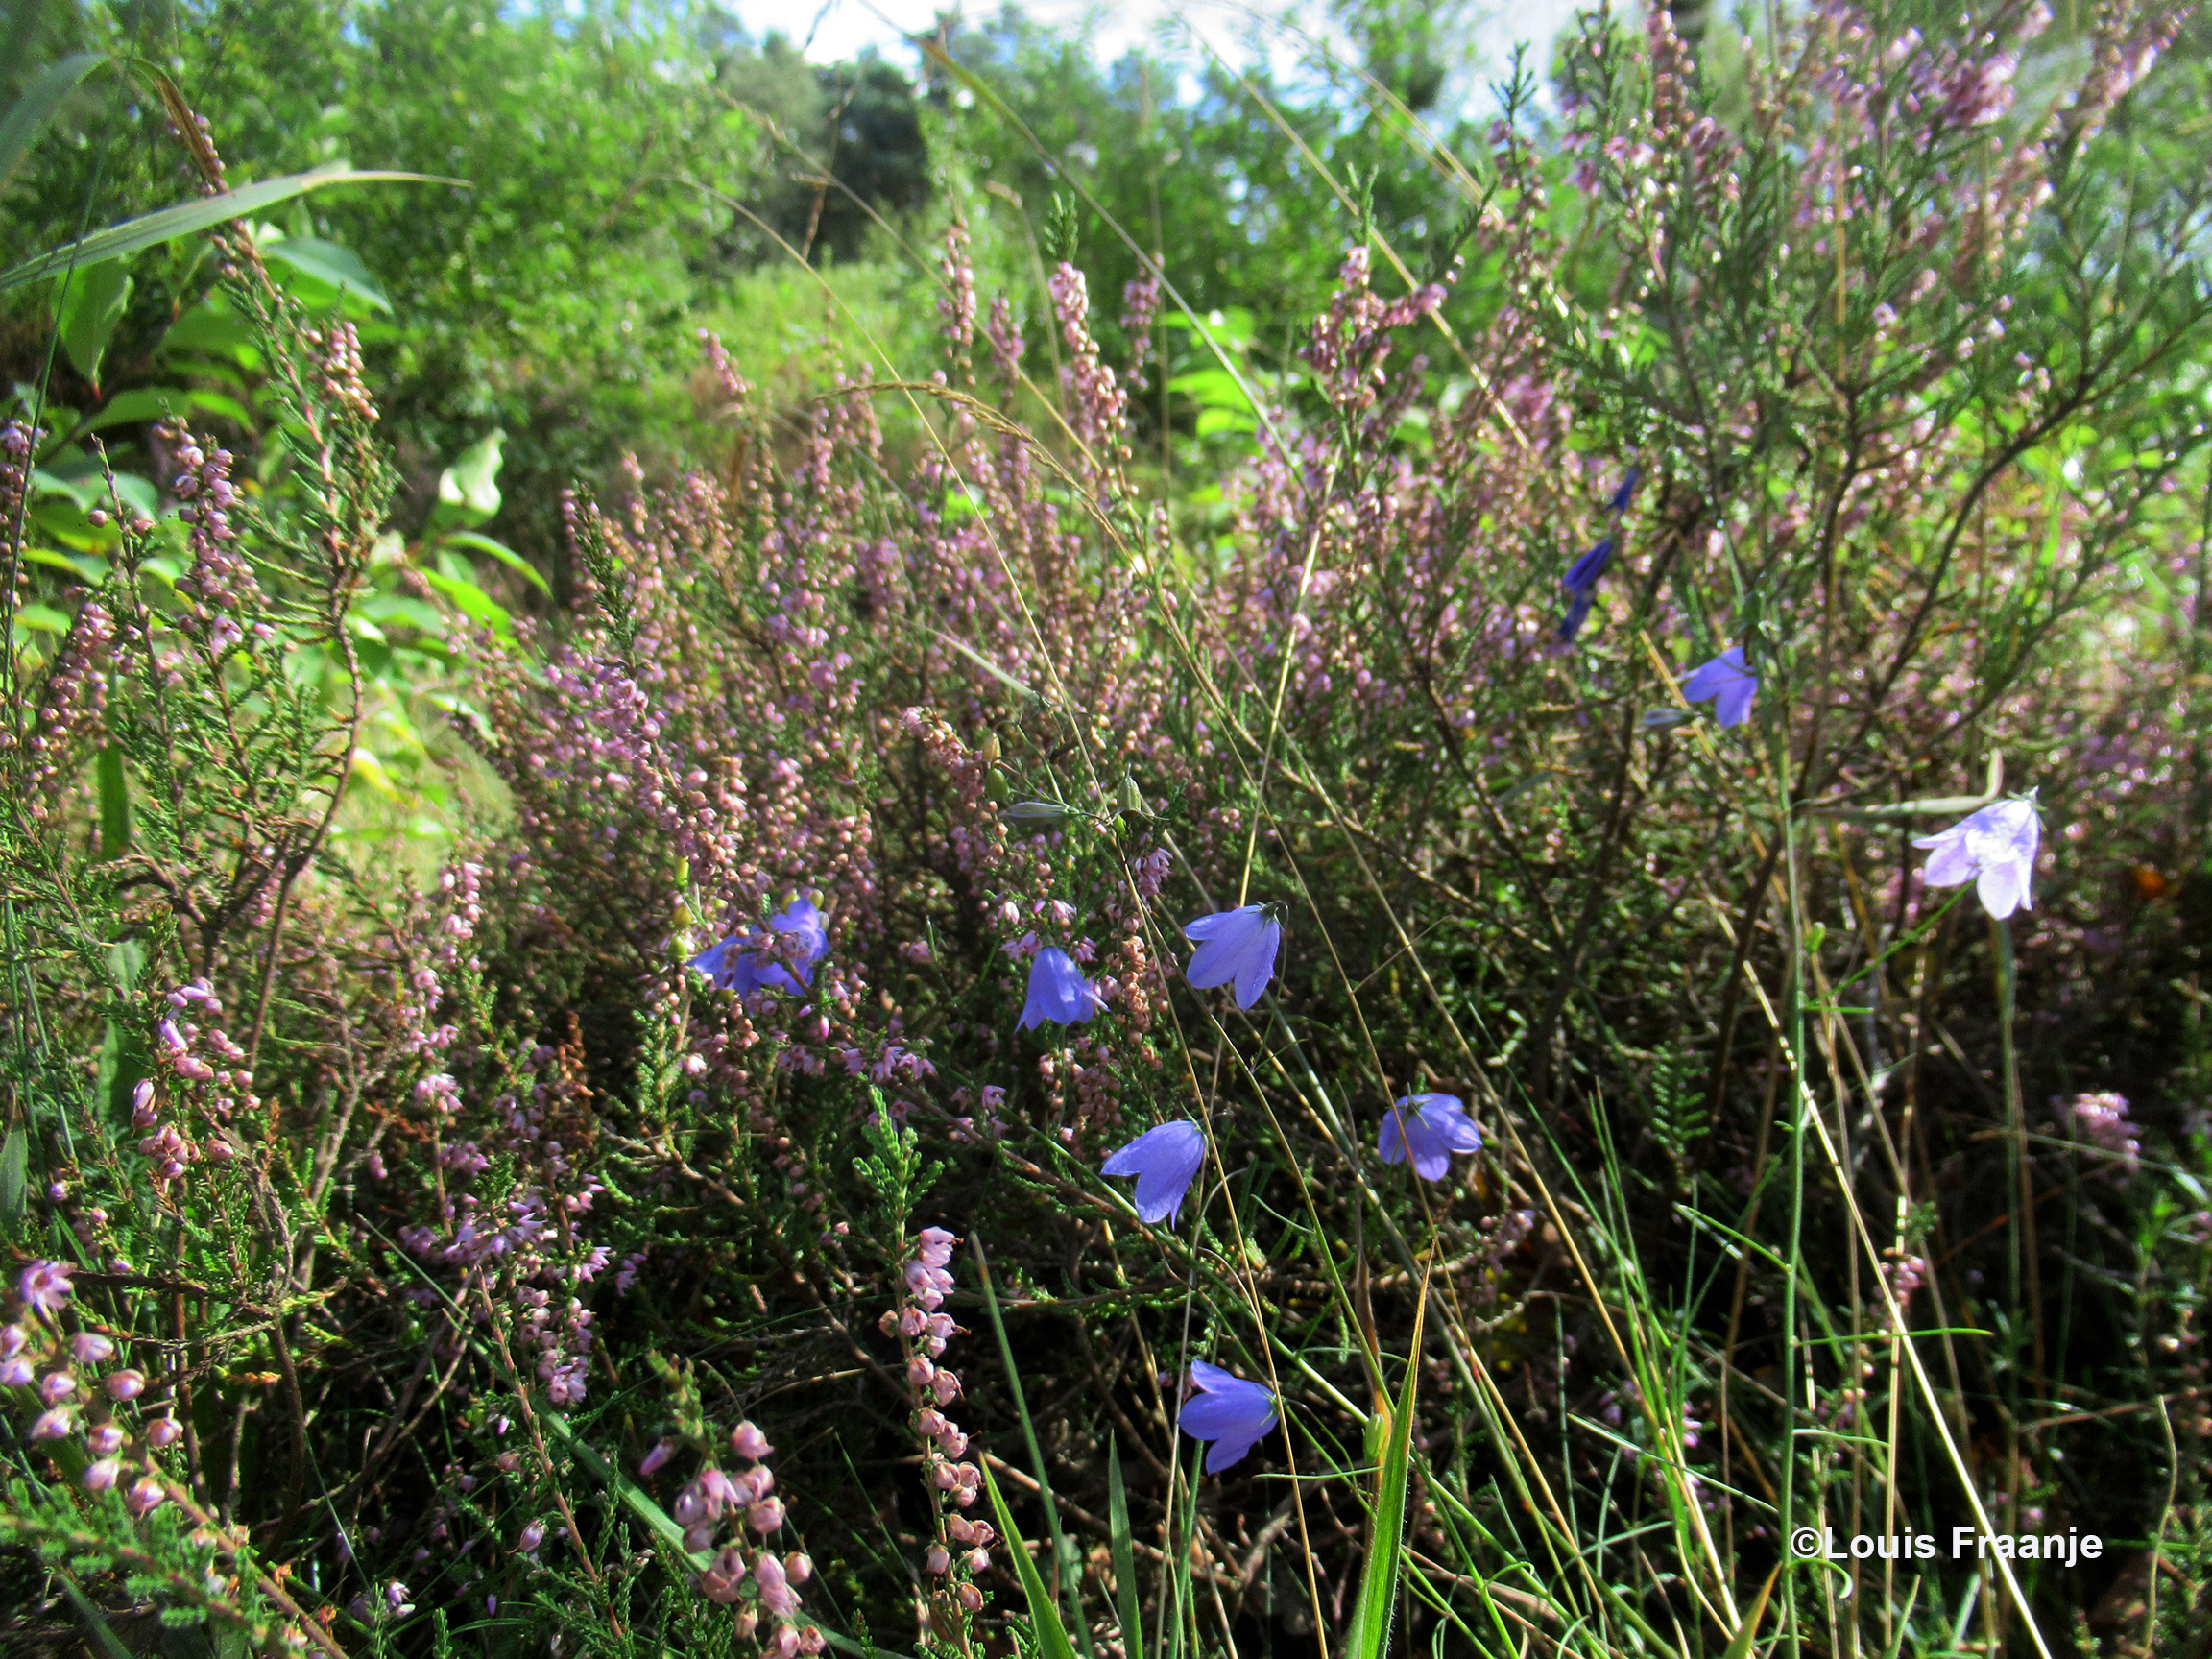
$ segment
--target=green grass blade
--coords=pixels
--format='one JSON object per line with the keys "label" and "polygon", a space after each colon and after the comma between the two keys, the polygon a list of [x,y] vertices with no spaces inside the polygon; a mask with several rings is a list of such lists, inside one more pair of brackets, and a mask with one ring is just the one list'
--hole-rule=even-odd
{"label": "green grass blade", "polygon": [[1142,1637],[1132,1535],[1117,1437],[1110,1437],[1108,1470],[1109,1526],[1117,1605],[1121,1629],[1123,1652],[1134,1659],[1142,1652]]}
{"label": "green grass blade", "polygon": [[356,171],[341,164],[266,180],[215,196],[169,207],[110,227],[0,272],[0,294],[72,267],[79,268],[126,255],[254,213],[315,189],[340,183],[397,181],[458,183],[462,181],[405,172]]}
{"label": "green grass blade", "polygon": [[52,119],[65,98],[96,66],[108,60],[104,54],[83,53],[67,57],[44,70],[0,120],[0,184],[5,184],[12,176],[39,133]]}
{"label": "green grass blade", "polygon": [[1387,1649],[1396,1596],[1409,1472],[1411,1433],[1418,1384],[1427,1286],[1424,1279],[1403,1385],[1388,1429],[1379,1478],[1367,1552],[1345,1652],[1347,1659],[1382,1659]]}
{"label": "green grass blade", "polygon": [[1765,1609],[1782,1570],[1782,1564],[1777,1564],[1744,1616],[1738,1631],[1725,1650],[1723,1659],[1749,1659]]}
{"label": "green grass blade", "polygon": [[1023,1591],[1028,1606],[1038,1651],[1044,1659],[1075,1659],[1075,1654],[1054,1600],[1031,1558],[985,1460],[978,1460],[998,1527]]}
{"label": "green grass blade", "polygon": [[978,1277],[1010,1391],[1022,1429],[1046,1518],[1054,1560],[1086,1659],[1095,1659],[1087,1623],[1082,1617],[1080,1591],[1080,1560],[1064,1535],[1050,1485],[1046,1464],[1026,1404],[997,1298],[987,1256],[979,1234],[974,1234],[970,1240],[978,1267]]}

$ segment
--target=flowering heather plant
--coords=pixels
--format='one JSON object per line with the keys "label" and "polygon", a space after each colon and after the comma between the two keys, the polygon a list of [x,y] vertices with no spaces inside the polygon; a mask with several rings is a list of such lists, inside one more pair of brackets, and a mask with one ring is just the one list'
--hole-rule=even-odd
{"label": "flowering heather plant", "polygon": [[[9,554],[60,627],[9,637],[0,780],[8,1116],[0,1119],[0,1397],[23,1454],[0,1512],[2,1594],[54,1629],[49,1561],[108,1616],[157,1597],[276,1650],[683,1653],[859,1645],[963,1658],[1071,1623],[1094,1650],[1312,1643],[1373,1659],[1400,1604],[1408,1640],[1517,1654],[1527,1631],[1587,1659],[1651,1646],[1889,1652],[1950,1644],[2038,1654],[2111,1586],[2031,1555],[1936,1565],[1925,1596],[1775,1573],[1792,1531],[1850,1513],[1902,1526],[2177,1539],[2143,1494],[2203,1503],[2212,1446],[2200,1334],[2206,1089],[2202,415],[2189,389],[2208,349],[2202,180],[2127,126],[2180,15],[2124,6],[2069,24],[2013,4],[1965,21],[1823,4],[1728,37],[1585,14],[1547,120],[1519,77],[1494,129],[1435,158],[1468,258],[1424,282],[1369,216],[1348,221],[1334,292],[1269,364],[1178,309],[1172,263],[1121,297],[1127,331],[1176,354],[1165,386],[1101,336],[1076,262],[994,295],[978,198],[922,266],[943,294],[934,367],[847,364],[825,396],[779,408],[709,339],[716,463],[567,494],[565,600],[451,619],[455,721],[482,787],[451,843],[416,857],[358,817],[372,648],[440,586],[385,538],[391,485],[355,337],[287,301],[243,230],[216,238],[227,301],[256,343],[282,445],[161,428],[158,515],[109,493],[102,577]],[[1183,374],[1217,372],[1250,405],[1237,454],[1184,431]],[[2029,755],[2054,840],[2033,905],[2034,806],[1950,791]],[[1757,741],[1661,740],[1643,712],[1678,691]],[[0,504],[28,498],[41,440],[0,432]],[[1575,622],[1602,579],[1612,625],[1559,651],[1559,571]],[[2002,929],[1914,898],[1972,878]],[[2037,1134],[2022,1102],[2128,1097]],[[945,1367],[986,1284],[997,1342]],[[1203,1485],[1273,1436],[1267,1480]],[[1744,640],[1671,684],[1695,640]],[[1221,1179],[1176,1223],[1211,1147]]]}

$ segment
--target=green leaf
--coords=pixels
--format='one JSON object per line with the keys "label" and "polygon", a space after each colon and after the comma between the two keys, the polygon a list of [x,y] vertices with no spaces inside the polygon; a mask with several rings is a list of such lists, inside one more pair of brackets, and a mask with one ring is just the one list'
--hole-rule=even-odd
{"label": "green leaf", "polygon": [[63,570],[89,586],[96,586],[106,578],[107,570],[106,562],[95,554],[70,555],[40,547],[24,547],[21,555],[26,561]]}
{"label": "green leaf", "polygon": [[342,163],[299,174],[289,175],[167,208],[115,225],[0,272],[0,294],[72,267],[82,269],[216,227],[312,190],[341,183],[398,181],[455,183],[462,181],[405,172],[356,171]]}
{"label": "green leaf", "polygon": [[1054,1602],[1036,1567],[990,1472],[988,1460],[977,1460],[999,1531],[1006,1543],[1005,1553],[1013,1563],[1026,1600],[1039,1651],[1045,1659],[1075,1659],[1074,1650]]}
{"label": "green leaf", "polygon": [[1777,1564],[1761,1589],[1751,1608],[1744,1616],[1738,1631],[1725,1650],[1723,1659],[1749,1659],[1759,1625],[1769,1598],[1782,1570],[1782,1564]]}
{"label": "green leaf", "polygon": [[4,1142],[0,1142],[0,1218],[12,1223],[21,1218],[24,1213],[28,1164],[28,1138],[25,1128],[19,1125],[9,1132]]}
{"label": "green leaf", "polygon": [[550,586],[542,574],[524,558],[502,544],[474,531],[456,530],[446,532],[444,539],[447,544],[463,547],[487,554],[518,572],[544,593],[551,594]]}
{"label": "green leaf", "polygon": [[1357,1601],[1345,1649],[1346,1659],[1382,1659],[1387,1649],[1396,1597],[1409,1470],[1411,1434],[1421,1358],[1427,1285],[1424,1280],[1408,1354],[1404,1383],[1390,1422],[1379,1476],[1369,1541]]}
{"label": "green leaf", "polygon": [[503,642],[513,644],[510,613],[472,582],[457,579],[438,571],[421,571],[423,579],[467,616],[491,628]]}
{"label": "green leaf", "polygon": [[221,393],[204,389],[193,389],[186,393],[187,401],[195,408],[231,421],[248,430],[253,429],[255,423],[250,412],[235,398]]}
{"label": "green leaf", "polygon": [[355,294],[375,308],[390,313],[392,304],[356,252],[340,245],[316,238],[288,238],[263,245],[264,257],[280,261],[333,287]]}
{"label": "green leaf", "polygon": [[261,357],[247,328],[236,319],[220,310],[212,301],[198,305],[179,318],[164,335],[158,350],[162,353],[184,350],[204,351],[228,357],[247,367],[258,367]]}
{"label": "green leaf", "polygon": [[103,860],[114,860],[129,849],[131,835],[131,815],[128,783],[122,749],[110,744],[101,750],[97,764],[98,790],[102,830],[101,856]]}
{"label": "green leaf", "polygon": [[79,426],[77,436],[114,425],[144,423],[180,413],[192,404],[192,395],[175,388],[138,388],[118,393]]}
{"label": "green leaf", "polygon": [[1204,368],[1175,376],[1167,382],[1167,391],[1185,393],[1204,408],[1220,408],[1251,414],[1256,406],[1245,385],[1225,370],[1218,368]]}
{"label": "green leaf", "polygon": [[38,603],[25,603],[16,608],[15,622],[18,627],[55,634],[66,633],[70,625],[70,618],[61,612]]}
{"label": "green leaf", "polygon": [[1142,1653],[1142,1637],[1140,1601],[1137,1588],[1132,1531],[1118,1447],[1118,1437],[1110,1437],[1108,1477],[1109,1523],[1112,1560],[1123,1651],[1127,1654]]}
{"label": "green leaf", "polygon": [[42,129],[50,122],[68,93],[107,59],[104,54],[73,54],[44,70],[0,121],[0,185],[10,180]]}
{"label": "green leaf", "polygon": [[495,481],[501,463],[502,431],[495,429],[467,449],[441,475],[439,487],[440,503],[470,522],[480,522],[497,514],[503,498]]}
{"label": "green leaf", "polygon": [[118,259],[97,264],[85,265],[66,274],[57,300],[57,319],[61,342],[71,360],[86,381],[98,391],[98,370],[108,345],[126,309],[133,285],[126,265]]}

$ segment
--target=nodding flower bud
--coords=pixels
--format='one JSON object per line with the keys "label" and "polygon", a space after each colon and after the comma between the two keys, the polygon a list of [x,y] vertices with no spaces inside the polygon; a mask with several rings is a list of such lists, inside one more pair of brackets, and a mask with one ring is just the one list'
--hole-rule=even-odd
{"label": "nodding flower bud", "polygon": [[759,1601],[766,1611],[781,1618],[787,1617],[798,1609],[799,1598],[789,1587],[783,1565],[772,1554],[763,1552],[753,1565],[752,1575],[759,1590]]}
{"label": "nodding flower bud", "polygon": [[103,1458],[88,1465],[81,1478],[86,1491],[101,1492],[110,1489],[115,1483],[122,1470],[120,1459],[110,1456]]}
{"label": "nodding flower bud", "polygon": [[127,1506],[134,1517],[142,1517],[168,1500],[166,1490],[156,1479],[149,1476],[134,1482],[126,1495]]}
{"label": "nodding flower bud", "polygon": [[950,1555],[942,1545],[932,1544],[926,1552],[925,1563],[926,1570],[931,1575],[942,1575],[950,1571]]}
{"label": "nodding flower bud", "polygon": [[39,1383],[39,1395],[47,1406],[55,1406],[74,1393],[77,1385],[74,1377],[64,1372],[54,1372],[44,1377]]}
{"label": "nodding flower bud", "polygon": [[729,1443],[734,1455],[757,1461],[769,1455],[773,1449],[760,1430],[749,1420],[742,1421],[730,1432]]}
{"label": "nodding flower bud", "polygon": [[963,1516],[954,1515],[948,1518],[946,1527],[949,1535],[956,1541],[964,1544],[974,1542],[974,1526]]}
{"label": "nodding flower bud", "polygon": [[523,1528],[517,1539],[516,1548],[518,1552],[526,1555],[535,1552],[542,1544],[545,1534],[545,1527],[542,1522],[533,1521]]}
{"label": "nodding flower bud", "polygon": [[990,1564],[990,1556],[987,1551],[979,1548],[970,1551],[965,1558],[966,1564],[971,1573],[979,1574],[987,1570]]}
{"label": "nodding flower bud", "polygon": [[114,1355],[115,1345],[111,1340],[95,1333],[83,1332],[72,1338],[71,1353],[80,1363],[93,1364],[103,1361]]}
{"label": "nodding flower bud", "polygon": [[121,1426],[112,1422],[107,1422],[90,1429],[86,1435],[87,1445],[96,1456],[109,1456],[122,1449],[126,1436]]}
{"label": "nodding flower bud", "polygon": [[931,1360],[922,1356],[916,1356],[907,1362],[906,1373],[908,1382],[918,1388],[929,1386],[934,1377],[937,1369]]}
{"label": "nodding flower bud", "polygon": [[149,1443],[156,1449],[166,1448],[181,1437],[183,1432],[182,1424],[173,1416],[165,1415],[156,1419],[147,1426],[145,1432]]}
{"label": "nodding flower bud", "polygon": [[787,1579],[794,1584],[804,1584],[813,1575],[810,1558],[803,1553],[795,1553],[784,1557],[783,1567]]}
{"label": "nodding flower bud", "polygon": [[784,1506],[780,1499],[769,1497],[752,1505],[748,1512],[748,1523],[754,1530],[765,1536],[778,1530],[783,1523],[785,1515]]}
{"label": "nodding flower bud", "polygon": [[29,1434],[32,1439],[60,1439],[69,1433],[71,1415],[68,1406],[59,1406],[43,1413],[34,1423]]}
{"label": "nodding flower bud", "polygon": [[709,1520],[696,1523],[685,1529],[682,1536],[685,1549],[691,1551],[703,1551],[711,1548],[718,1528],[717,1522]]}
{"label": "nodding flower bud", "polygon": [[655,1473],[670,1459],[676,1448],[676,1442],[671,1439],[662,1439],[650,1451],[640,1462],[638,1472],[641,1477],[649,1476]]}
{"label": "nodding flower bud", "polygon": [[124,1369],[109,1374],[103,1384],[110,1400],[127,1401],[141,1395],[148,1383],[144,1373],[134,1369]]}
{"label": "nodding flower bud", "polygon": [[979,1589],[973,1582],[964,1582],[957,1586],[955,1594],[962,1608],[971,1613],[979,1612],[983,1605],[983,1598]]}

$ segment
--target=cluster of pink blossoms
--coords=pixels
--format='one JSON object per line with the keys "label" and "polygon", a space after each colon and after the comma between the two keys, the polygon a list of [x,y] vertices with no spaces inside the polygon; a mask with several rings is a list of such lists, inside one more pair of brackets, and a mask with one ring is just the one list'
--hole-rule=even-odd
{"label": "cluster of pink blossoms", "polygon": [[[796,1552],[781,1557],[759,1546],[750,1546],[741,1534],[718,1550],[698,1579],[700,1591],[717,1604],[739,1607],[735,1622],[740,1637],[759,1634],[763,1648],[782,1659],[820,1653],[828,1644],[819,1627],[795,1623],[801,1603],[795,1587],[808,1581],[813,1570],[808,1556]],[[684,1529],[685,1548],[695,1552],[712,1550],[723,1526],[742,1519],[743,1527],[764,1540],[784,1526],[784,1505],[773,1493],[774,1479],[764,1460],[773,1449],[757,1426],[744,1420],[729,1435],[730,1449],[751,1465],[734,1474],[708,1466],[680,1491],[671,1513]],[[640,1464],[640,1474],[652,1475],[674,1454],[674,1442],[662,1441]],[[772,1623],[764,1634],[759,1629],[763,1614]]]}
{"label": "cluster of pink blossoms", "polygon": [[[34,1442],[58,1442],[81,1431],[91,1459],[80,1478],[86,1490],[97,1493],[113,1489],[136,1470],[137,1478],[124,1484],[124,1501],[133,1515],[144,1516],[167,1501],[167,1491],[149,1460],[128,1456],[132,1433],[113,1415],[114,1407],[140,1398],[149,1383],[143,1371],[121,1367],[100,1375],[80,1375],[78,1368],[103,1366],[118,1355],[110,1337],[89,1329],[64,1334],[61,1317],[75,1291],[67,1263],[42,1260],[31,1262],[18,1277],[15,1293],[21,1308],[16,1320],[0,1326],[0,1386],[35,1388],[42,1409],[26,1436]],[[142,1423],[138,1435],[143,1450],[159,1450],[175,1444],[184,1431],[179,1420],[165,1413]]]}
{"label": "cluster of pink blossoms", "polygon": [[[938,1506],[938,1535],[926,1551],[925,1568],[933,1577],[951,1577],[950,1594],[964,1613],[980,1611],[984,1598],[970,1578],[990,1567],[988,1546],[997,1536],[988,1523],[972,1520],[956,1511],[973,1506],[981,1492],[981,1471],[975,1463],[964,1460],[970,1438],[943,1410],[963,1392],[955,1373],[936,1363],[958,1328],[941,1307],[954,1284],[949,1265],[959,1239],[951,1232],[932,1226],[921,1232],[914,1256],[903,1265],[902,1307],[883,1315],[883,1330],[899,1334],[906,1351],[905,1373],[915,1407],[911,1422],[925,1442],[924,1472]],[[947,1515],[941,1505],[948,1501],[957,1508]]]}

